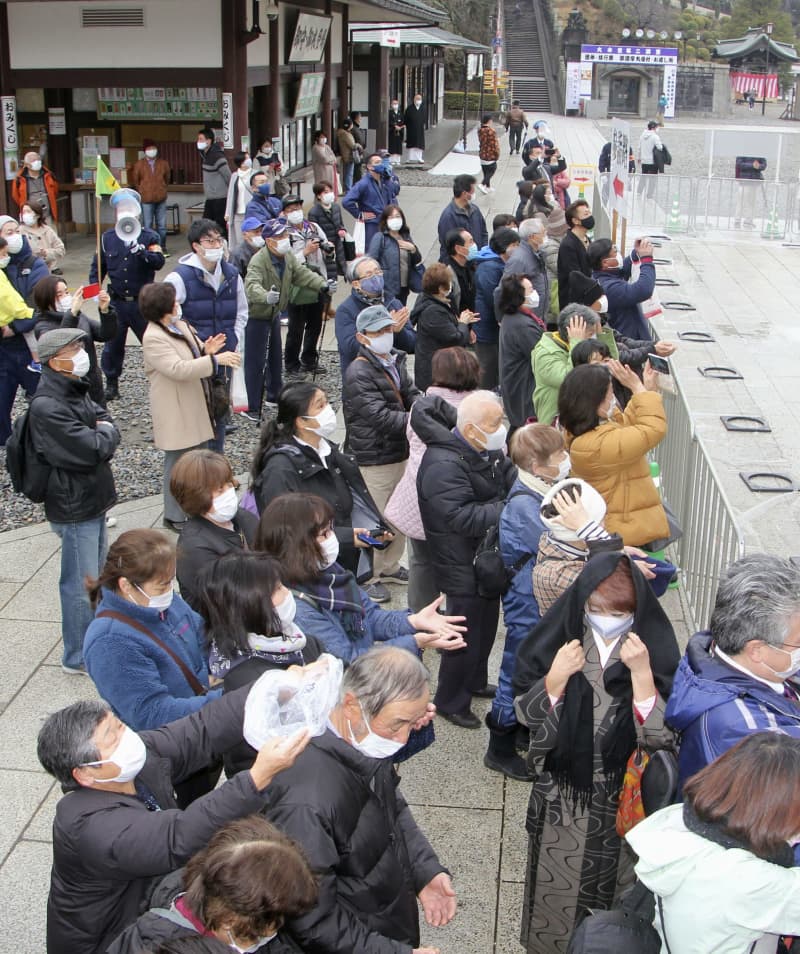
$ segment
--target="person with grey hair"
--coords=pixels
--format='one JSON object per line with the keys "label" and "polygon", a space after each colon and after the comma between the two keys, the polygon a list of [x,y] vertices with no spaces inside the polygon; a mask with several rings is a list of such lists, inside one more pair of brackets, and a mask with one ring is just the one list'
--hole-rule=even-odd
{"label": "person with grey hair", "polygon": [[383,272],[379,263],[373,258],[364,255],[348,265],[347,278],[351,285],[351,294],[337,307],[335,317],[335,329],[338,345],[342,380],[350,364],[358,355],[360,344],[357,338],[356,318],[367,307],[381,305],[387,308],[393,318],[394,348],[402,352],[413,353],[415,349],[416,333],[408,324],[409,311],[400,301],[385,294]]}
{"label": "person with grey hair", "polygon": [[473,563],[477,548],[488,530],[499,522],[505,501],[517,475],[517,469],[505,453],[507,431],[503,421],[503,406],[494,392],[479,390],[468,395],[456,409],[441,397],[430,394],[418,399],[411,410],[411,426],[426,446],[417,477],[419,507],[437,587],[447,595],[447,613],[466,617],[466,648],[441,657],[435,702],[440,715],[461,728],[480,728],[481,722],[471,709],[471,696],[493,698],[497,687],[488,683],[488,658],[496,636],[500,604],[499,595],[492,598],[481,595]]}
{"label": "person with grey hair", "polygon": [[709,629],[694,635],[680,664],[666,710],[666,721],[682,734],[679,762],[681,784],[745,736],[766,729],[800,738],[800,682],[795,677],[800,668],[800,569],[788,559],[756,552],[736,561],[725,570],[720,581]]}
{"label": "person with grey hair", "polygon": [[308,731],[264,743],[251,767],[195,802],[185,811],[178,810],[173,787],[218,759],[224,753],[242,742],[246,688],[209,702],[202,710],[155,730],[136,733],[115,717],[105,701],[84,699],[52,714],[45,721],[38,735],[37,755],[44,769],[58,780],[67,796],[57,803],[53,828],[53,862],[47,912],[47,951],[52,953],[69,951],[78,954],[101,954],[121,931],[136,920],[153,887],[154,880],[181,867],[228,821],[264,810],[266,791],[276,775],[290,766],[309,741]]}
{"label": "person with grey hair", "polygon": [[394,647],[373,648],[355,660],[345,673],[338,703],[330,713],[326,732],[313,739],[296,763],[272,784],[266,818],[301,845],[319,883],[319,900],[309,914],[287,922],[287,929],[301,949],[327,954],[356,950],[385,954],[433,954],[437,949],[419,946],[418,900],[429,925],[444,926],[456,915],[456,897],[449,874],[416,823],[397,785],[398,779],[391,758],[407,742],[412,729],[428,724],[433,716],[426,668],[412,652]]}
{"label": "person with grey hair", "polygon": [[[546,240],[545,223],[538,218],[529,218],[521,222],[517,230],[521,241],[519,246],[514,249],[505,264],[503,275],[518,275],[527,278],[531,283],[536,294],[535,299],[531,299],[531,308],[538,317],[546,319],[550,298],[550,284],[545,262],[539,251]],[[497,296],[495,302],[497,310]]]}
{"label": "person with grey hair", "polygon": [[618,359],[619,354],[612,330],[602,327],[600,315],[590,307],[573,303],[563,308],[558,317],[558,331],[543,334],[534,350],[531,358],[535,383],[533,398],[535,412],[539,423],[553,424],[557,415],[558,393],[563,380],[572,369],[571,352],[577,343],[586,339],[595,338],[606,344],[612,358]]}

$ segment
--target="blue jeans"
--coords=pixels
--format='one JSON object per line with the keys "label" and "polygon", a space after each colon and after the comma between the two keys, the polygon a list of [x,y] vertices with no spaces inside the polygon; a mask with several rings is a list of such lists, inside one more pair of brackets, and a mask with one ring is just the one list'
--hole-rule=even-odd
{"label": "blue jeans", "polygon": [[507,628],[496,693],[491,708],[491,717],[495,724],[501,727],[513,726],[517,721],[513,701],[512,680],[515,667],[517,654],[520,645],[530,631],[520,626]]}
{"label": "blue jeans", "polygon": [[62,618],[62,636],[64,647],[62,659],[63,665],[76,669],[84,663],[82,650],[85,633],[94,616],[84,584],[86,576],[96,578],[105,560],[107,548],[106,519],[104,513],[97,517],[78,522],[62,523],[51,522],[51,528],[61,539],[61,572],[59,584]]}
{"label": "blue jeans", "polygon": [[354,164],[352,161],[348,163],[342,163],[342,173],[343,189],[345,193],[353,186],[353,180]]}
{"label": "blue jeans", "polygon": [[160,202],[152,203],[142,203],[143,228],[147,229],[154,229],[158,232],[162,249],[166,248],[166,199]]}
{"label": "blue jeans", "polygon": [[28,371],[27,367],[31,360],[31,355],[23,335],[14,335],[14,338],[4,339],[0,347],[0,447],[4,447],[11,432],[11,414],[18,388],[22,387],[29,397],[35,393],[41,375]]}

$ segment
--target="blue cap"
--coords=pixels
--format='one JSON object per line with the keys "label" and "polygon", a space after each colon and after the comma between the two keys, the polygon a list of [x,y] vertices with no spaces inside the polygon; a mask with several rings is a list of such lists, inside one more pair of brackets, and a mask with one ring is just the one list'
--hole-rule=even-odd
{"label": "blue cap", "polygon": [[263,224],[261,220],[253,216],[248,216],[242,222],[240,228],[241,231],[253,231],[261,229]]}
{"label": "blue cap", "polygon": [[262,236],[265,238],[273,238],[283,234],[287,228],[287,223],[285,219],[281,218],[273,218],[264,223],[262,230]]}
{"label": "blue cap", "polygon": [[376,305],[368,307],[361,311],[357,317],[356,326],[358,332],[373,331],[377,331],[388,326],[393,325],[394,320],[387,309],[382,305]]}

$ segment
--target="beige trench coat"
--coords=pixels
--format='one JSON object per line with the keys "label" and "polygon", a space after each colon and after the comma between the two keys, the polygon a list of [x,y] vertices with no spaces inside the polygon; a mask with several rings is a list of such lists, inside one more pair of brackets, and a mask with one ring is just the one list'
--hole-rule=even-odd
{"label": "beige trench coat", "polygon": [[182,339],[162,326],[149,322],[145,330],[142,343],[144,368],[149,384],[149,393],[155,446],[162,450],[177,450],[193,447],[212,439],[214,435],[202,381],[214,373],[214,363],[210,354],[194,358],[189,341],[193,340],[197,347],[203,347],[184,321],[177,322],[183,333]]}

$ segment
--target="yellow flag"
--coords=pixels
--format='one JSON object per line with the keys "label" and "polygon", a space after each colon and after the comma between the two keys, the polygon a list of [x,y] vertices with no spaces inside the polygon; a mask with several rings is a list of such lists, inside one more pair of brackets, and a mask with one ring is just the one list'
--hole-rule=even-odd
{"label": "yellow flag", "polygon": [[119,184],[109,169],[98,155],[97,159],[96,176],[96,196],[99,197],[112,194],[121,188]]}

